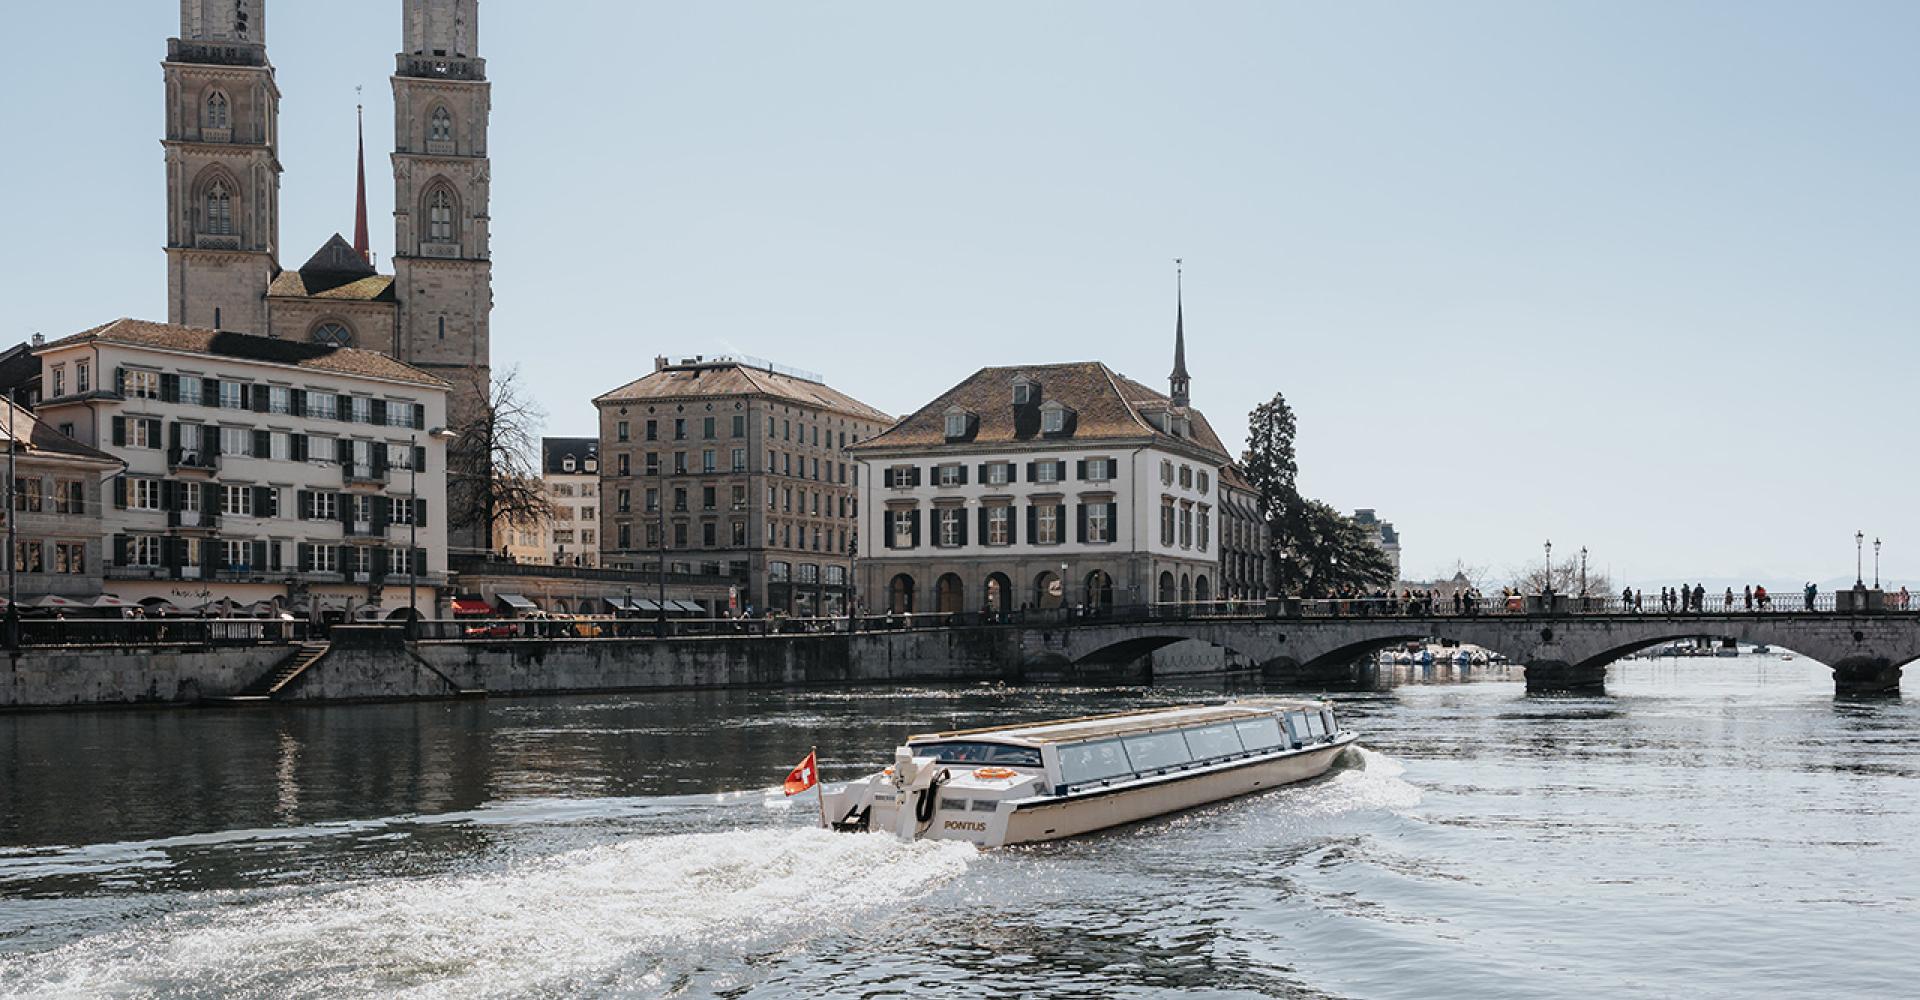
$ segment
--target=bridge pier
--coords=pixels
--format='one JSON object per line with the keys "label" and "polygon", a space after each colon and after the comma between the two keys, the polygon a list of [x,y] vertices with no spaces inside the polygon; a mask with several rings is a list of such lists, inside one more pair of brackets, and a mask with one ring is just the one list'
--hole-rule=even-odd
{"label": "bridge pier", "polygon": [[1571,664],[1563,660],[1540,660],[1527,663],[1524,668],[1526,688],[1529,694],[1604,694],[1606,670],[1605,664]]}
{"label": "bridge pier", "polygon": [[1847,697],[1882,697],[1899,695],[1902,667],[1883,657],[1856,656],[1843,659],[1832,666],[1837,696]]}
{"label": "bridge pier", "polygon": [[1325,658],[1304,664],[1289,658],[1281,658],[1262,664],[1261,670],[1263,679],[1269,683],[1284,687],[1305,690],[1349,689],[1369,686],[1370,663],[1364,658],[1345,659]]}

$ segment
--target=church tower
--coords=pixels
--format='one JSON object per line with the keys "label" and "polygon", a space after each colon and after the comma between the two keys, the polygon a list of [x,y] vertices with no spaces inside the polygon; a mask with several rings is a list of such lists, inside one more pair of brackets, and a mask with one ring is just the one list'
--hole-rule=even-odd
{"label": "church tower", "polygon": [[170,40],[163,68],[166,92],[165,151],[168,198],[167,242],[169,322],[261,334],[267,333],[266,290],[277,271],[280,165],[276,149],[280,94],[265,49],[265,0],[181,0],[181,36]]}
{"label": "church tower", "polygon": [[[395,287],[400,304],[397,357],[452,382],[449,419],[456,428],[469,423],[485,404],[489,389],[491,285],[488,132],[491,93],[484,60],[478,56],[478,0],[403,0],[403,46],[392,83],[395,97]],[[478,539],[452,539],[456,548],[486,548],[484,531]],[[473,443],[455,442],[455,452]]]}

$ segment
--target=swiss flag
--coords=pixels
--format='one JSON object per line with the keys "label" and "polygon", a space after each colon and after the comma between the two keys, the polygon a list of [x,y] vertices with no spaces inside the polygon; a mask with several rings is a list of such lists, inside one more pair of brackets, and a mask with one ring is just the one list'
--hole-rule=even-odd
{"label": "swiss flag", "polygon": [[784,791],[787,796],[796,795],[818,785],[817,766],[817,752],[810,752],[807,758],[789,772],[784,781]]}

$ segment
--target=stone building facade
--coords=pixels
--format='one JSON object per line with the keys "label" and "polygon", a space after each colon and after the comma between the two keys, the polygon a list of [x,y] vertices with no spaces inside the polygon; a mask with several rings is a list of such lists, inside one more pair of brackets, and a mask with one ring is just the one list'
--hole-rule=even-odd
{"label": "stone building facade", "polygon": [[600,487],[599,442],[597,438],[569,437],[547,437],[542,441],[543,483],[552,511],[548,533],[548,559],[552,565],[593,568],[599,565]]}
{"label": "stone building facade", "polygon": [[643,569],[666,560],[672,572],[729,575],[740,587],[735,610],[809,616],[844,614],[851,595],[851,554],[858,510],[859,472],[845,450],[883,431],[892,420],[885,414],[825,384],[820,378],[735,359],[687,359],[676,365],[658,357],[653,373],[595,399],[600,416],[600,549],[605,567]]}
{"label": "stone building facade", "polygon": [[42,397],[37,416],[64,435],[125,465],[102,498],[100,533],[109,540],[102,562],[108,590],[124,600],[191,609],[222,600],[316,616],[393,617],[417,600],[420,615],[431,618],[447,573],[445,443],[447,383],[378,353],[164,324],[121,320],[40,347]]}
{"label": "stone building facade", "polygon": [[[478,51],[478,0],[402,0],[402,46],[393,76],[395,217],[394,274],[378,274],[365,241],[366,201],[360,201],[355,246],[335,234],[298,271],[280,269],[279,89],[267,53],[265,0],[182,0],[180,37],[170,40],[164,70],[166,85],[167,242],[170,323],[376,351],[443,379],[450,387],[450,423],[465,426],[486,404],[490,375],[491,262],[489,129],[491,86]],[[453,539],[462,550],[485,550],[484,532],[478,524]]]}
{"label": "stone building facade", "polygon": [[1268,596],[1270,580],[1268,564],[1270,550],[1265,519],[1260,510],[1258,492],[1236,464],[1229,464],[1220,471],[1222,531],[1219,598],[1235,601],[1263,601]]}
{"label": "stone building facade", "polygon": [[122,463],[111,455],[62,434],[30,410],[9,400],[0,399],[0,439],[6,442],[13,471],[12,510],[0,509],[0,517],[13,518],[14,597],[25,607],[51,596],[89,605],[103,594],[103,533],[101,512],[104,482],[122,468]]}
{"label": "stone building facade", "polygon": [[1205,601],[1216,595],[1220,561],[1219,472],[1229,458],[1206,418],[1188,403],[1183,336],[1171,394],[1161,394],[1096,362],[986,369],[967,379],[878,437],[853,449],[864,471],[862,533],[861,584],[869,609],[894,613],[1004,611]]}

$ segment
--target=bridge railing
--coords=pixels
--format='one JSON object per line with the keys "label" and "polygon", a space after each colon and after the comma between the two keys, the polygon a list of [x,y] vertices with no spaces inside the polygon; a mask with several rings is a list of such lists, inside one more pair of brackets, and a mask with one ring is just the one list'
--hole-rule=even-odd
{"label": "bridge railing", "polygon": [[155,618],[131,619],[22,619],[19,623],[19,639],[21,647],[132,647],[155,645],[237,646],[289,644],[303,641],[307,637],[308,623],[299,620],[240,618]]}

